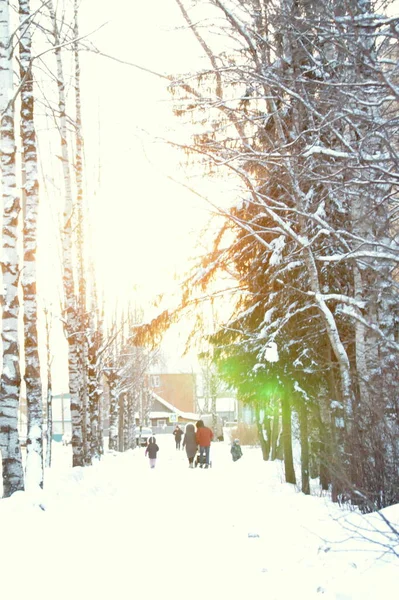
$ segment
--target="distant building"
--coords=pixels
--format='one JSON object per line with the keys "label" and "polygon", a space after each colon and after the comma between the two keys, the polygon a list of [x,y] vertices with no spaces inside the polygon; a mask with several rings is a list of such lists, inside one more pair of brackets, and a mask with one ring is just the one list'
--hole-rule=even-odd
{"label": "distant building", "polygon": [[[200,416],[192,411],[184,411],[163,399],[154,392],[151,391],[152,400],[151,405],[151,409],[148,415],[149,423],[154,431],[170,431],[174,428],[175,423],[184,424],[190,422],[196,422]],[[53,395],[52,407],[53,419],[53,439],[57,441],[61,441],[64,434],[71,435],[72,429],[70,407],[70,393]],[[103,428],[104,434],[108,435],[108,420],[107,415],[104,415]],[[135,412],[135,418],[136,424],[140,425],[140,417],[139,412]]]}
{"label": "distant building", "polygon": [[[200,418],[198,414],[193,412],[186,412],[181,410],[153,392],[152,393],[153,403],[152,401],[151,410],[149,414],[149,419],[154,432],[161,431],[169,431],[174,428],[175,424],[183,425],[190,422],[195,423]],[[139,414],[136,412],[136,424],[139,424]]]}
{"label": "distant building", "polygon": [[149,388],[158,396],[181,411],[186,412],[196,412],[196,375],[188,373],[178,373],[174,374],[158,373],[153,372],[149,376]]}
{"label": "distant building", "polygon": [[57,394],[52,396],[52,410],[53,432],[53,439],[56,441],[61,441],[64,434],[68,436],[72,436],[72,430],[70,406],[70,396],[69,392],[64,394]]}
{"label": "distant building", "polygon": [[[155,432],[167,432],[173,430],[175,423],[184,424],[190,422],[195,423],[204,413],[204,398],[197,398],[196,387],[196,376],[191,373],[149,373],[147,381],[150,391],[150,409],[147,415],[145,424],[151,426]],[[59,442],[64,434],[71,435],[72,429],[70,407],[70,393],[54,394],[52,403],[53,423],[53,439]],[[223,422],[235,421],[239,415],[240,409],[235,397],[225,397],[217,398],[216,405],[217,417]],[[108,432],[107,386],[104,386],[103,405],[103,431],[106,436]],[[26,407],[22,401],[20,413],[20,427],[21,433],[26,427]],[[140,416],[138,411],[135,415],[136,424],[140,425]]]}
{"label": "distant building", "polygon": [[[235,397],[217,397],[216,400],[216,412],[219,418],[224,422],[229,421],[233,421],[237,420],[237,413],[238,409],[237,405],[237,401]],[[205,412],[205,398],[199,397],[197,402],[199,411],[201,412]],[[211,403],[208,398],[208,409],[207,413],[211,411]]]}
{"label": "distant building", "polygon": [[[70,396],[69,392],[64,394],[56,394],[52,396],[52,408],[53,440],[57,441],[61,441],[64,434],[71,435],[72,431],[70,411]],[[27,412],[26,399],[22,397],[19,404],[19,433],[24,436],[27,434]],[[43,406],[43,421],[46,429],[47,424],[47,419],[46,404],[44,401]]]}

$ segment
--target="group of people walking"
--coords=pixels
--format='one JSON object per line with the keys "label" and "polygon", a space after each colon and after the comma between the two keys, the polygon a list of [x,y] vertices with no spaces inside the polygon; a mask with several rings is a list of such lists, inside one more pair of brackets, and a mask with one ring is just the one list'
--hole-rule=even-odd
{"label": "group of people walking", "polygon": [[205,426],[203,421],[199,420],[196,424],[196,432],[193,424],[189,422],[186,426],[183,442],[183,448],[185,448],[189,464],[189,468],[194,468],[194,459],[199,448],[198,463],[201,468],[209,468],[210,464],[210,447],[214,436],[212,430],[208,427]]}
{"label": "group of people walking", "polygon": [[[177,425],[174,430],[173,433],[177,450],[183,449],[185,449],[189,464],[189,468],[194,468],[194,460],[198,452],[197,462],[200,468],[209,468],[211,464],[210,457],[210,451],[211,443],[214,437],[212,430],[204,424],[203,420],[198,420],[195,427],[193,423],[188,423],[185,428],[185,432]],[[155,437],[150,437],[146,448],[145,453],[149,458],[151,468],[155,468],[157,454],[159,450]],[[231,453],[234,462],[241,458],[242,452],[240,445],[239,440],[235,439],[231,447]]]}
{"label": "group of people walking", "polygon": [[182,438],[183,440],[182,449],[185,449],[189,463],[190,468],[194,468],[194,460],[197,453],[199,450],[198,461],[199,467],[209,468],[210,464],[210,446],[213,439],[213,431],[208,427],[206,427],[203,421],[199,420],[196,424],[196,431],[193,423],[189,423],[186,425],[184,434],[178,424],[173,431],[174,438],[175,436],[176,449],[180,450]]}

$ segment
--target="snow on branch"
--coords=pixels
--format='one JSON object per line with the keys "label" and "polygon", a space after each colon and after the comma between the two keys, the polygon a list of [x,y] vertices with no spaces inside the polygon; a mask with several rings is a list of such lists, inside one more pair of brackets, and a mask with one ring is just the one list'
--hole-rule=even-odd
{"label": "snow on branch", "polygon": [[399,351],[399,344],[385,334],[375,323],[371,323],[365,319],[356,311],[350,306],[342,306],[340,309],[341,314],[344,314],[359,321],[361,323],[366,327],[372,330],[377,333],[379,337],[385,341],[388,346],[396,351]]}
{"label": "snow on branch", "polygon": [[368,251],[362,250],[364,251],[358,251],[350,252],[342,254],[335,254],[323,257],[319,256],[316,259],[317,261],[322,262],[339,262],[346,259],[357,259],[359,258],[363,259],[365,258],[389,261],[399,262],[399,254],[393,254],[385,252],[378,252]]}
{"label": "snow on branch", "polygon": [[[334,293],[330,294],[318,294],[322,296],[324,301],[327,302],[331,300],[336,301],[340,303],[350,305],[361,309],[365,308],[366,304],[364,301],[355,300],[354,298],[341,294],[337,294]],[[310,290],[307,294],[309,296],[315,296],[316,294]]]}
{"label": "snow on branch", "polygon": [[321,146],[313,145],[307,149],[303,152],[303,156],[306,158],[311,156],[320,154],[328,156],[335,158],[350,158],[353,156],[347,152],[338,151]]}

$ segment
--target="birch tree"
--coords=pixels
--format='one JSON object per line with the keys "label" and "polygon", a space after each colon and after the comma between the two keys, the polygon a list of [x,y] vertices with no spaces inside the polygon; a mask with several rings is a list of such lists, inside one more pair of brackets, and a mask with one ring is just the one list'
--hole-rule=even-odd
{"label": "birch tree", "polygon": [[19,55],[21,90],[20,124],[24,173],[23,184],[24,188],[23,235],[23,265],[22,282],[24,310],[24,321],[25,379],[26,387],[28,428],[27,432],[26,487],[43,486],[43,424],[42,389],[38,343],[37,320],[38,311],[37,300],[36,252],[37,246],[37,224],[39,204],[39,189],[37,148],[34,118],[34,102],[31,41],[31,17],[29,0],[19,0],[20,31],[19,40]]}
{"label": "birch tree", "polygon": [[21,380],[19,361],[18,322],[19,311],[18,286],[20,270],[18,251],[18,219],[20,212],[20,200],[17,190],[16,165],[16,151],[14,119],[12,40],[10,32],[9,0],[0,0],[0,111],[1,119],[0,160],[3,207],[2,242],[2,259],[1,263],[3,280],[2,311],[2,342],[3,362],[0,386],[0,451],[2,459],[3,481],[3,493],[6,498],[16,491],[24,489],[24,482],[22,460],[18,434],[18,408]]}
{"label": "birch tree", "polygon": [[72,438],[73,466],[84,466],[83,427],[83,419],[82,404],[80,395],[81,375],[79,356],[79,334],[78,301],[75,289],[73,262],[73,239],[74,209],[70,154],[68,144],[67,113],[65,91],[65,81],[62,57],[62,46],[55,9],[51,0],[47,4],[52,25],[57,74],[59,129],[61,141],[61,157],[64,187],[64,209],[62,235],[62,257],[65,304],[64,309],[64,328],[68,344],[68,370],[70,401],[72,425]]}
{"label": "birch tree", "polygon": [[[122,343],[117,344],[110,356],[104,369],[109,386],[110,400],[110,424],[109,449],[123,451],[135,446],[135,414],[138,412],[139,424],[145,426],[148,422],[153,400],[148,384],[148,375],[150,368],[159,359],[159,352],[155,349],[150,348],[137,344],[131,334],[137,327],[138,320],[141,313],[138,309],[130,309],[127,317],[122,319],[119,335]],[[123,332],[127,325],[127,333]]]}
{"label": "birch tree", "polygon": [[74,40],[73,45],[74,65],[75,109],[75,119],[74,123],[76,144],[75,159],[76,189],[76,238],[77,258],[78,304],[79,340],[78,349],[80,357],[80,401],[82,409],[83,440],[85,460],[86,464],[91,464],[90,433],[91,424],[88,397],[87,379],[88,351],[88,323],[86,290],[85,242],[85,212],[83,208],[83,142],[81,96],[81,73],[79,51],[79,3],[75,0],[74,5]]}
{"label": "birch tree", "polygon": [[[90,454],[91,460],[99,460],[103,452],[102,432],[101,423],[102,419],[101,412],[101,397],[103,392],[101,383],[102,369],[103,340],[102,327],[102,320],[99,318],[96,319],[98,308],[94,299],[94,305],[89,318],[88,355],[88,401],[90,420],[90,431],[88,439],[90,447]],[[95,293],[94,298],[97,298]]]}
{"label": "birch tree", "polygon": [[108,385],[109,393],[109,431],[108,446],[109,450],[117,451],[119,447],[118,437],[119,435],[119,389],[118,391],[119,377],[120,373],[118,367],[114,366],[108,366],[104,368]]}
{"label": "birch tree", "polygon": [[47,308],[44,308],[46,336],[46,356],[47,378],[46,420],[47,427],[46,430],[46,452],[45,463],[46,467],[51,467],[52,455],[53,420],[52,399],[53,401],[52,384],[52,372],[51,368],[52,362],[52,356],[50,340],[51,327],[50,312]]}

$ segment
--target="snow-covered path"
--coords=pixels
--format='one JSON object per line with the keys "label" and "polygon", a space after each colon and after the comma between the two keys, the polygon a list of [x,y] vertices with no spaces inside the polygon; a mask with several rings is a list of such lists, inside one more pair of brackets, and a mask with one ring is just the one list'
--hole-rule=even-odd
{"label": "snow-covered path", "polygon": [[[175,450],[172,435],[158,436],[160,451],[157,467],[151,471],[142,448],[119,455],[108,454],[101,463],[87,469],[69,469],[70,449],[58,447],[57,464],[47,474],[45,490],[40,499],[23,492],[0,502],[0,538],[1,598],[40,600],[135,598],[174,598],[187,593],[191,600],[224,598],[232,600],[255,596],[269,600],[287,600],[292,598],[340,600],[375,600],[398,590],[398,563],[375,560],[382,552],[357,552],[371,547],[360,539],[343,541],[350,535],[340,524],[344,516],[352,524],[364,526],[364,517],[342,512],[325,498],[305,497],[283,481],[281,464],[262,462],[259,449],[244,449],[244,458],[232,464],[228,444],[218,443],[212,445],[213,469],[189,469],[185,453]],[[16,582],[19,595],[14,593]]]}

